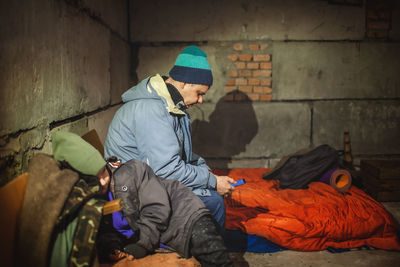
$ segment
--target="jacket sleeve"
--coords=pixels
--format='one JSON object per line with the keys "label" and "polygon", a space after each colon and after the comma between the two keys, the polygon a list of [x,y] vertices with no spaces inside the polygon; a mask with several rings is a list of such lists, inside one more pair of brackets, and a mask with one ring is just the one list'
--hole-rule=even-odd
{"label": "jacket sleeve", "polygon": [[210,172],[210,168],[206,165],[206,161],[200,156],[194,153],[192,153],[192,159],[190,163],[191,165],[200,166],[205,166]]}
{"label": "jacket sleeve", "polygon": [[121,197],[124,203],[123,213],[133,230],[139,230],[139,239],[137,244],[149,251],[152,251],[159,246],[160,238],[160,234],[166,230],[168,226],[171,213],[171,207],[169,197],[166,190],[149,166],[137,160],[132,160],[121,166],[116,173],[115,188],[117,197]]}
{"label": "jacket sleeve", "polygon": [[216,181],[215,176],[211,174],[207,165],[200,160],[197,164],[186,163],[182,158],[181,149],[182,145],[177,135],[175,130],[178,125],[175,125],[174,116],[170,115],[161,101],[149,100],[142,100],[137,105],[137,114],[142,114],[142,116],[134,116],[134,124],[133,124],[137,145],[141,160],[149,164],[156,174],[162,178],[178,180],[185,185],[192,188],[205,188],[214,189],[216,185]]}

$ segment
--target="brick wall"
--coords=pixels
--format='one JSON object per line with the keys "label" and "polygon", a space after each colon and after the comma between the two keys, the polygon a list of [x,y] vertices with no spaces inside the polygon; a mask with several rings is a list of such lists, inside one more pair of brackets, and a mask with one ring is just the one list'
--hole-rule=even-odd
{"label": "brick wall", "polygon": [[391,28],[392,7],[393,3],[389,0],[366,0],[366,37],[369,39],[389,39],[389,32]]}
{"label": "brick wall", "polygon": [[243,101],[246,99],[243,94],[247,95],[248,99],[252,101],[271,101],[272,97],[272,69],[271,54],[267,53],[268,43],[251,43],[247,44],[241,43],[235,43],[232,47],[232,54],[228,55],[228,59],[234,64],[229,64],[226,68],[230,70],[229,74],[229,78],[224,87],[224,93],[230,93],[225,96],[225,101]]}

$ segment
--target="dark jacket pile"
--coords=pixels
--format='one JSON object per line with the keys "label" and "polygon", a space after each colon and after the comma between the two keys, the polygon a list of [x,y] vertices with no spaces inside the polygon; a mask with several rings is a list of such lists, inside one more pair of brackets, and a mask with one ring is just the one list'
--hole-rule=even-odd
{"label": "dark jacket pile", "polygon": [[191,191],[185,186],[176,180],[160,179],[157,177],[149,166],[137,160],[133,159],[120,166],[113,174],[115,182],[114,189],[116,198],[122,198],[123,214],[132,229],[139,234],[139,240],[136,244],[151,252],[159,246],[159,242],[175,250],[181,255],[188,258],[190,254],[189,248],[192,229],[194,224],[200,217],[210,214],[200,199]]}

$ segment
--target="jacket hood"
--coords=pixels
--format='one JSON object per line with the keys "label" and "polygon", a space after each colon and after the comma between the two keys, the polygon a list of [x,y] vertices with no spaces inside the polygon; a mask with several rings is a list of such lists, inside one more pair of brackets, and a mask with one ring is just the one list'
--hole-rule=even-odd
{"label": "jacket hood", "polygon": [[147,86],[151,77],[148,77],[140,82],[140,83],[132,87],[122,94],[122,99],[124,103],[134,100],[141,99],[154,98],[158,98],[158,96],[156,96],[152,90],[147,90]]}
{"label": "jacket hood", "polygon": [[129,89],[122,95],[122,99],[124,103],[131,101],[142,99],[155,99],[159,100],[161,99],[165,102],[168,112],[176,114],[185,115],[185,113],[176,106],[173,101],[165,83],[162,77],[158,74],[156,75],[145,79],[135,86]]}

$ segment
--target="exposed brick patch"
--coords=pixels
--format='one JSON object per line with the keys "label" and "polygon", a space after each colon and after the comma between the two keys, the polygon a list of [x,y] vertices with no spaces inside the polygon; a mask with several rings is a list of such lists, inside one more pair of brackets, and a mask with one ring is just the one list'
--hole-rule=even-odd
{"label": "exposed brick patch", "polygon": [[235,64],[237,69],[245,69],[246,67],[246,63],[244,62],[236,62]]}
{"label": "exposed brick patch", "polygon": [[240,70],[238,71],[238,75],[242,77],[250,77],[252,76],[252,72],[251,70],[243,69],[245,70]]}
{"label": "exposed brick patch", "polygon": [[229,72],[230,79],[225,84],[224,90],[227,94],[223,99],[227,101],[272,101],[272,92],[271,83],[272,69],[271,54],[268,53],[268,43],[250,43],[246,45],[242,43],[235,43],[233,46],[234,53],[227,56],[234,64],[229,65],[231,69],[233,65],[234,69]]}
{"label": "exposed brick patch", "polygon": [[272,63],[270,62],[262,62],[259,64],[259,68],[262,69],[272,69]]}
{"label": "exposed brick patch", "polygon": [[247,69],[258,69],[259,67],[259,63],[254,62],[250,62],[248,63],[247,64]]}
{"label": "exposed brick patch", "polygon": [[257,93],[268,94],[272,93],[272,89],[270,87],[262,86],[255,86],[254,88],[254,92]]}
{"label": "exposed brick patch", "polygon": [[238,56],[239,60],[244,61],[251,61],[253,57],[253,55],[251,54],[239,54]]}
{"label": "exposed brick patch", "polygon": [[260,94],[254,93],[246,93],[239,91],[234,91],[236,92],[231,92],[225,95],[223,98],[224,101],[233,101],[237,102],[252,101],[260,101]]}
{"label": "exposed brick patch", "polygon": [[224,96],[224,100],[227,101],[233,101],[234,99],[234,94],[228,94]]}
{"label": "exposed brick patch", "polygon": [[231,86],[236,84],[236,83],[235,79],[231,79],[227,81],[226,85]]}
{"label": "exposed brick patch", "polygon": [[238,85],[246,85],[248,84],[248,80],[244,78],[238,78],[235,80],[235,84]]}
{"label": "exposed brick patch", "polygon": [[392,15],[393,5],[393,1],[389,0],[366,0],[366,37],[370,39],[389,39],[389,32],[391,28]]}
{"label": "exposed brick patch", "polygon": [[244,94],[235,94],[234,96],[234,100],[237,101],[243,101],[247,100],[247,96]]}
{"label": "exposed brick patch", "polygon": [[264,77],[270,77],[271,75],[271,71],[269,70],[254,70],[252,76],[255,77],[261,76]]}
{"label": "exposed brick patch", "polygon": [[260,79],[260,84],[264,86],[271,86],[271,81],[269,78],[268,80],[262,79],[261,81]]}
{"label": "exposed brick patch", "polygon": [[236,90],[237,88],[234,86],[225,86],[224,89],[225,92],[231,92]]}
{"label": "exposed brick patch", "polygon": [[263,92],[262,88],[264,87],[258,86],[254,86],[254,91],[253,89],[254,93],[263,93]]}
{"label": "exposed brick patch", "polygon": [[259,85],[261,83],[260,79],[256,78],[249,78],[248,80],[248,84],[251,85]]}
{"label": "exposed brick patch", "polygon": [[270,61],[270,55],[268,54],[256,54],[255,56],[254,54],[253,60],[256,61]]}
{"label": "exposed brick patch", "polygon": [[260,100],[260,95],[258,94],[252,93],[251,93],[247,94],[247,95],[251,101],[256,101]]}
{"label": "exposed brick patch", "polygon": [[262,94],[264,95],[260,95],[260,100],[263,101],[271,101],[272,99],[272,95],[270,94]]}
{"label": "exposed brick patch", "polygon": [[228,58],[233,61],[239,60],[238,59],[238,54],[231,54],[233,55],[228,55]]}
{"label": "exposed brick patch", "polygon": [[237,43],[233,45],[233,49],[236,51],[242,51],[243,49],[243,44],[239,43]]}
{"label": "exposed brick patch", "polygon": [[260,45],[258,44],[248,44],[248,48],[252,51],[258,51],[260,49]]}
{"label": "exposed brick patch", "polygon": [[242,85],[238,86],[239,91],[246,92],[252,92],[253,90],[253,86],[245,85]]}
{"label": "exposed brick patch", "polygon": [[230,72],[229,75],[231,77],[237,77],[238,75],[238,71],[236,70],[234,70]]}
{"label": "exposed brick patch", "polygon": [[367,24],[367,28],[370,30],[385,30],[389,29],[390,25],[391,24],[387,21],[368,21]]}

